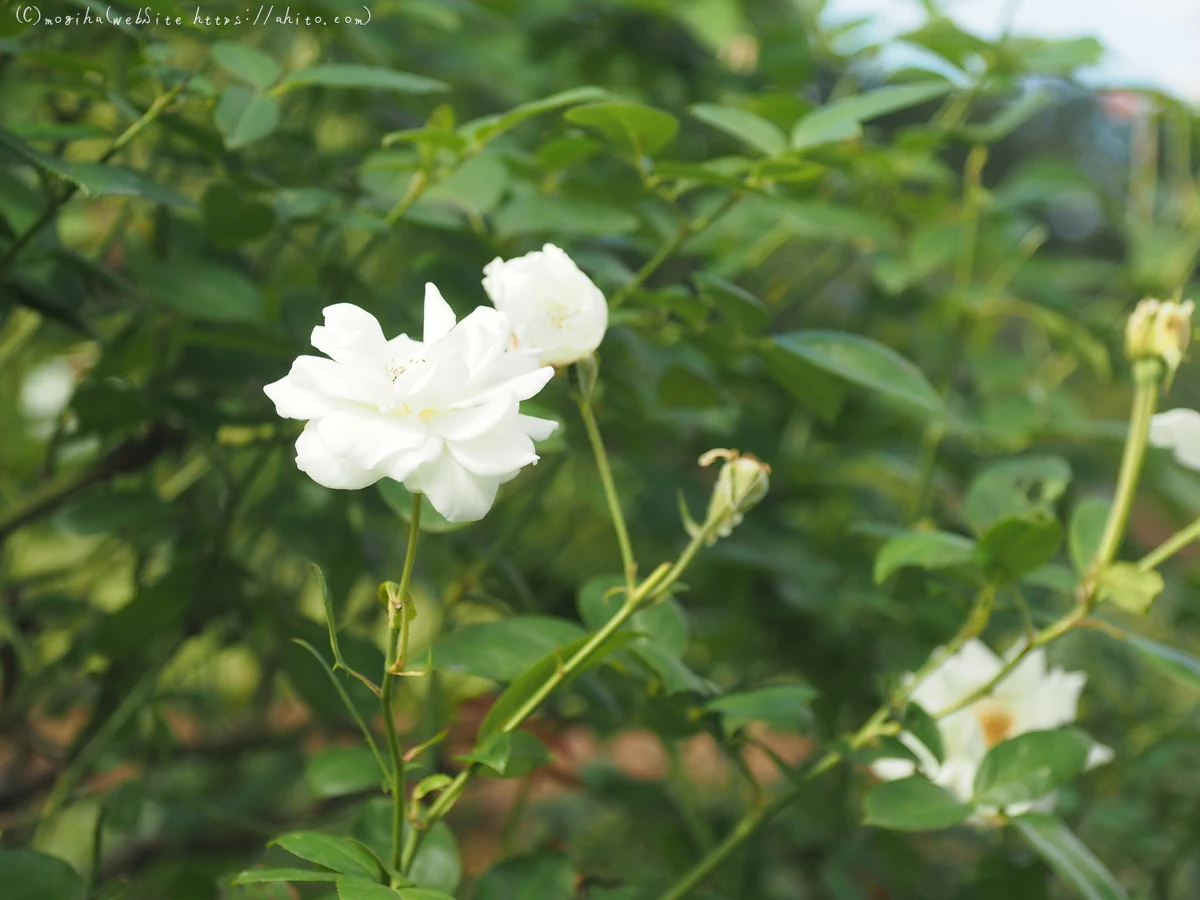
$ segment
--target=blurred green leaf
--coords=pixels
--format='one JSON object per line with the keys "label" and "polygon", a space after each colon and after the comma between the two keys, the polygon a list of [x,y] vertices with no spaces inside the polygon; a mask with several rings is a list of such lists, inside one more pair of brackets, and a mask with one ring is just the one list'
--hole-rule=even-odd
{"label": "blurred green leaf", "polygon": [[587,200],[559,195],[524,194],[512,198],[494,213],[493,219],[497,232],[506,237],[533,234],[588,235],[614,235],[627,233],[637,229],[639,221],[636,215],[614,205],[594,200]]}
{"label": "blurred green leaf", "polygon": [[483,874],[478,884],[477,900],[571,900],[575,895],[575,871],[568,858],[561,855],[540,855],[518,857],[502,861]]}
{"label": "blurred green leaf", "polygon": [[295,831],[280,836],[272,840],[269,844],[279,846],[293,855],[342,874],[365,876],[377,880],[383,873],[373,853],[360,843],[350,838],[311,831]]}
{"label": "blurred green leaf", "polygon": [[[407,874],[419,887],[441,891],[451,894],[457,889],[462,877],[462,863],[457,839],[445,822],[436,822],[427,832]],[[406,900],[421,900],[420,896],[410,896]]]}
{"label": "blurred green leaf", "polygon": [[1001,808],[1040,799],[1072,780],[1084,771],[1092,741],[1086,734],[1076,728],[1028,732],[998,743],[989,750],[976,773],[974,784],[974,799],[976,803]]}
{"label": "blurred green leaf", "polygon": [[900,831],[928,831],[945,829],[961,823],[971,814],[971,807],[958,801],[947,791],[918,775],[894,781],[886,781],[874,787],[866,797],[864,824]]}
{"label": "blurred green leaf", "polygon": [[534,117],[563,107],[603,100],[609,93],[600,87],[582,86],[565,90],[537,100],[518,105],[503,113],[484,117],[467,122],[459,127],[459,134],[471,141],[482,143],[493,139],[508,130]]}
{"label": "blurred green leaf", "polygon": [[1003,139],[1029,120],[1054,103],[1054,94],[1049,90],[1043,87],[1029,89],[1018,99],[1008,104],[987,123],[979,125],[970,125],[962,127],[962,134],[969,141],[985,144],[991,144]]}
{"label": "blurred green leaf", "polygon": [[1161,672],[1186,687],[1200,690],[1200,659],[1186,652],[1132,633],[1124,632],[1121,639],[1131,646],[1146,660]]}
{"label": "blurred green leaf", "polygon": [[595,129],[611,140],[637,160],[654,153],[673,139],[679,128],[679,121],[669,113],[645,105],[621,102],[602,102],[572,108],[563,115],[568,121]]}
{"label": "blurred green leaf", "polygon": [[230,247],[258,239],[269,233],[275,221],[275,214],[268,205],[244,196],[244,192],[228,182],[214,182],[206,189],[201,202],[201,209],[205,230],[216,245],[222,247]]}
{"label": "blurred green leaf", "polygon": [[696,118],[751,146],[769,156],[782,155],[788,148],[787,138],[781,130],[771,122],[752,112],[741,108],[708,103],[693,104],[689,110]]}
{"label": "blurred green leaf", "polygon": [[725,733],[729,735],[753,721],[763,722],[773,729],[802,734],[808,733],[812,725],[811,702],[818,694],[811,686],[800,684],[779,684],[726,695],[708,701],[707,708],[721,715]]}
{"label": "blurred green leaf", "polygon": [[584,636],[584,630],[570,620],[539,616],[518,616],[465,627],[445,634],[436,642],[432,650],[434,665],[438,670],[460,672],[507,682],[515,680],[533,663],[547,654]]}
{"label": "blurred green leaf", "polygon": [[381,771],[371,750],[366,747],[343,747],[335,746],[322,749],[310,758],[306,767],[305,778],[315,797],[324,798],[336,797],[372,789],[379,789],[388,776]]}
{"label": "blurred green leaf", "polygon": [[1077,504],[1071,516],[1068,541],[1070,557],[1076,572],[1081,575],[1085,574],[1099,547],[1111,505],[1106,501],[1095,498],[1086,498]]}
{"label": "blurred green leaf", "polygon": [[215,62],[236,78],[260,90],[264,90],[272,86],[280,77],[282,69],[278,62],[266,53],[253,46],[227,41],[218,41],[210,47],[210,54]]}
{"label": "blurred green leaf", "polygon": [[521,729],[510,732],[501,732],[491,735],[485,742],[458,758],[467,762],[476,762],[486,767],[492,773],[502,778],[521,777],[551,761],[550,752],[542,742],[530,732]]}
{"label": "blurred green leaf", "polygon": [[1020,835],[1078,895],[1086,900],[1128,900],[1128,896],[1104,866],[1078,838],[1057,818],[1046,814],[1030,813],[1009,820]]}
{"label": "blurred green leaf", "polygon": [[1129,612],[1141,615],[1147,613],[1153,602],[1164,589],[1165,584],[1161,574],[1154,570],[1143,571],[1134,564],[1121,562],[1117,562],[1109,565],[1100,575],[1095,591],[1095,596],[1099,602],[1110,601]]}
{"label": "blurred green leaf", "polygon": [[86,883],[67,863],[57,858],[27,849],[0,849],[0,870],[4,877],[2,896],[7,900],[84,900],[88,893]]}
{"label": "blurred green leaf", "polygon": [[941,417],[944,413],[943,403],[937,392],[917,367],[892,349],[860,335],[823,331],[795,331],[774,338],[775,345],[787,353],[859,386],[864,387],[928,417]]}
{"label": "blurred green leaf", "polygon": [[316,86],[342,88],[376,89],[417,94],[442,92],[449,89],[448,85],[436,79],[378,66],[350,63],[327,63],[312,66],[293,72],[277,86],[276,91],[288,91],[299,87]]}
{"label": "blurred green leaf", "polygon": [[1050,560],[1058,551],[1062,542],[1062,527],[1056,519],[1043,516],[1030,515],[1005,518],[991,524],[979,539],[979,549],[986,558],[994,574],[1001,579],[1011,581],[1037,569]]}
{"label": "blurred green leaf", "polygon": [[931,81],[911,84],[891,85],[846,98],[836,100],[808,114],[795,125],[791,134],[791,149],[804,150],[825,144],[860,137],[863,122],[902,110],[940,96],[950,91],[952,86],[949,82]]}
{"label": "blurred green leaf", "polygon": [[214,114],[216,126],[221,133],[227,149],[237,149],[261,140],[273,134],[278,126],[280,117],[279,103],[272,95],[256,92],[242,85],[233,85],[222,90]]}
{"label": "blurred green leaf", "polygon": [[340,876],[337,872],[326,871],[282,868],[256,869],[244,871],[234,877],[233,884],[252,884],[282,882],[288,883],[293,882],[301,883],[308,882],[336,882]]}
{"label": "blurred green leaf", "polygon": [[964,502],[964,514],[972,529],[979,535],[996,523],[1006,518],[1053,517],[1053,506],[1065,491],[1072,477],[1071,466],[1062,457],[1043,455],[1028,455],[993,463],[974,479],[968,489]]}
{"label": "blurred green leaf", "polygon": [[237,271],[215,262],[190,261],[153,262],[142,265],[142,275],[148,290],[163,304],[194,319],[218,322],[259,322],[263,315],[263,300],[257,286],[249,278]]}
{"label": "blurred green leaf", "polygon": [[894,572],[905,567],[916,567],[926,569],[937,569],[970,564],[977,561],[976,545],[974,541],[960,535],[944,532],[915,531],[893,536],[882,546],[876,556],[874,572],[874,579],[877,584],[882,583]]}

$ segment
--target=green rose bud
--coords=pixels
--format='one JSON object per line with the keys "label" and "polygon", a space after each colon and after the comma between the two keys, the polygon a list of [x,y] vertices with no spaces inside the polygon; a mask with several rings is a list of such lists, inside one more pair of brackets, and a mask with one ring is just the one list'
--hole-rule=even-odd
{"label": "green rose bud", "polygon": [[1192,301],[1179,302],[1144,299],[1135,309],[1128,321],[1125,336],[1125,347],[1128,358],[1135,363],[1141,360],[1152,359],[1160,361],[1165,368],[1164,386],[1168,386],[1182,359],[1191,337],[1191,317],[1195,307]]}
{"label": "green rose bud", "polygon": [[711,497],[703,526],[685,519],[685,526],[690,536],[694,538],[703,530],[708,536],[706,543],[710,546],[719,538],[729,536],[734,528],[743,521],[743,514],[758,504],[768,491],[770,466],[751,455],[728,449],[720,448],[708,451],[699,458],[699,465],[707,467],[720,458],[724,461]]}

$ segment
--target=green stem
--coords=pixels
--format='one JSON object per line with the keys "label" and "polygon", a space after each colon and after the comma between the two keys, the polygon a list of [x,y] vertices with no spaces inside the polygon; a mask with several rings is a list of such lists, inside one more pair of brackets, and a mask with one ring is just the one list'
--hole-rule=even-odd
{"label": "green stem", "polygon": [[[829,750],[786,789],[769,801],[754,808],[743,817],[725,839],[708,853],[658,900],[680,900],[706,880],[713,871],[753,835],[759,827],[798,798],[806,785],[840,763],[845,756],[841,750]],[[884,732],[893,711],[904,704],[924,679],[947,658],[959,650],[966,642],[980,633],[990,617],[996,591],[996,584],[988,583],[981,590],[966,621],[957,634],[922,666],[910,681],[895,691],[888,699],[847,742],[849,750],[857,750]]]}
{"label": "green stem", "polygon": [[1165,560],[1200,537],[1200,519],[1198,519],[1179,531],[1158,547],[1141,559],[1137,564],[1137,568],[1143,571],[1147,571],[1155,568]]}
{"label": "green stem", "polygon": [[[389,227],[394,225],[416,202],[430,184],[430,179],[425,170],[418,170],[411,178],[405,193],[385,217],[384,221]],[[364,244],[348,264],[348,272],[356,272],[365,261],[380,244],[384,236],[384,232],[376,232]]]}
{"label": "green stem", "polygon": [[618,307],[670,258],[687,240],[703,231],[735,205],[743,195],[736,191],[727,196],[711,213],[684,222],[673,236],[661,245],[652,257],[638,270],[630,281],[613,294],[609,301],[609,308],[614,309]]}
{"label": "green stem", "polygon": [[381,707],[391,761],[391,789],[393,808],[391,842],[391,864],[396,871],[401,871],[403,843],[404,839],[405,763],[399,742],[393,708],[395,691],[400,676],[396,670],[402,665],[407,654],[409,603],[408,593],[415,561],[423,494],[417,493],[413,495],[410,529],[398,595],[390,598],[388,611],[389,633],[381,696]]}
{"label": "green stem", "polygon": [[581,396],[578,403],[595,459],[605,494],[621,554],[624,577],[628,593],[632,594],[636,581],[637,566],[611,468],[596,419],[589,399]]}
{"label": "green stem", "polygon": [[[191,76],[184,78],[172,88],[159,96],[141,117],[118,136],[96,162],[102,164],[106,162],[135,138],[158,117],[184,89]],[[60,207],[70,200],[79,189],[78,183],[71,183],[61,194],[52,198],[35,221],[17,238],[0,259],[0,274],[4,271],[47,223],[51,221]]]}
{"label": "green stem", "polygon": [[[585,665],[602,645],[626,623],[638,609],[663,597],[678,579],[710,534],[708,529],[700,529],[673,565],[664,563],[657,568],[628,595],[621,609],[568,660],[560,666],[529,700],[500,726],[499,732],[511,732],[520,726],[537,708],[552,691]],[[399,871],[407,872],[428,829],[448,813],[479,769],[479,764],[472,762],[457,775],[430,806],[421,825],[410,830],[405,842]]]}
{"label": "green stem", "polygon": [[1124,447],[1115,495],[1100,543],[1081,588],[1081,603],[1090,608],[1097,581],[1114,557],[1124,535],[1146,449],[1150,425],[1154,412],[1162,369],[1160,361],[1145,359],[1134,363],[1135,391],[1129,431]]}

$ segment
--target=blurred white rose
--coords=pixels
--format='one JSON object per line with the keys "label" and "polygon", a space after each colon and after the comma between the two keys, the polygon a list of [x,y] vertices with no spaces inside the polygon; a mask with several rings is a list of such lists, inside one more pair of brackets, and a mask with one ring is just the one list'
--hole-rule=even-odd
{"label": "blurred white rose", "polygon": [[[911,732],[902,732],[900,739],[919,761],[897,758],[878,759],[872,765],[872,772],[886,781],[921,773],[963,802],[971,801],[976,773],[988,751],[996,744],[1027,732],[1056,729],[1075,722],[1079,697],[1087,678],[1086,673],[1047,668],[1045,652],[1040,648],[1034,650],[986,695],[967,706],[937,720],[943,747],[943,761],[939,763],[927,747]],[[1005,662],[979,640],[971,640],[929,674],[914,690],[912,699],[931,715],[952,708],[990,682],[1001,670]],[[1054,794],[1030,803],[1014,804],[1006,810],[1015,815],[1035,809],[1046,812],[1053,807]],[[1114,756],[1110,748],[1097,743],[1092,746],[1088,759],[1088,768],[1108,762]]]}
{"label": "blurred white rose", "polygon": [[1190,469],[1200,471],[1200,413],[1186,408],[1178,408],[1157,414],[1152,418],[1149,434],[1149,442],[1155,446],[1173,451],[1175,459],[1182,465]]}
{"label": "blurred white rose", "polygon": [[479,520],[490,510],[500,484],[515,477],[523,467],[538,460],[533,441],[548,438],[558,423],[520,414],[519,402],[536,395],[552,376],[553,369],[539,366],[535,353],[511,348],[509,322],[499,311],[482,306],[456,324],[455,315],[433,284],[426,284],[423,342],[401,335],[388,341],[374,316],[352,304],[337,304],[324,309],[325,325],[314,328],[311,344],[331,358],[300,356],[286,377],[263,388],[282,417],[310,420],[296,444],[298,467],[321,485],[336,489],[360,489],[386,477],[402,482],[412,493],[423,493],[438,512],[452,523]]}
{"label": "blurred white rose", "polygon": [[508,315],[512,326],[512,339],[516,347],[537,351],[543,365],[562,366],[575,362],[591,354],[600,344],[607,328],[608,312],[605,296],[562,249],[547,243],[542,249],[507,261],[497,258],[484,267],[483,287],[496,308]]}
{"label": "blurred white rose", "polygon": [[21,384],[19,398],[21,412],[24,417],[35,423],[55,419],[67,408],[74,391],[77,375],[76,369],[65,356],[56,356],[38,365],[28,372]]}

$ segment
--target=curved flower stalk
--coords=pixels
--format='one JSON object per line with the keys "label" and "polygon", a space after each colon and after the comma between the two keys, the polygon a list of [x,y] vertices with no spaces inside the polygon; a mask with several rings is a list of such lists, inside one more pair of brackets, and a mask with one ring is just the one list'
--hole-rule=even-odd
{"label": "curved flower stalk", "polygon": [[[976,774],[988,751],[1003,741],[1031,731],[1054,729],[1075,722],[1079,697],[1087,679],[1086,673],[1047,667],[1045,650],[1039,647],[1022,654],[1023,646],[1018,644],[1003,660],[977,639],[973,639],[930,671],[912,690],[911,699],[936,718],[944,755],[941,761],[910,731],[899,733],[899,739],[917,759],[883,758],[872,763],[872,772],[884,781],[905,778],[920,773],[952,793],[963,803],[971,802]],[[1055,795],[1048,795],[1033,802],[1012,805],[1005,810],[1013,816],[1033,810],[1051,811]],[[1094,742],[1088,758],[1089,768],[1112,760],[1112,749]],[[1022,659],[1004,675],[1005,661],[1012,661],[1021,655]],[[909,674],[904,683],[911,684],[916,676]],[[975,822],[987,820],[977,815]]]}
{"label": "curved flower stalk", "polygon": [[460,322],[433,283],[426,285],[423,341],[402,335],[387,341],[375,316],[352,304],[337,304],[324,309],[325,324],[312,330],[311,344],[329,357],[300,356],[287,376],[263,388],[283,417],[309,420],[296,445],[298,467],[321,485],[335,489],[361,489],[385,477],[402,482],[410,492],[424,494],[436,510],[450,522],[480,520],[492,506],[499,486],[539,459],[532,441],[548,438],[558,423],[521,414],[518,403],[536,395],[553,375],[553,368],[539,366],[535,353],[511,347],[509,319],[500,311],[480,306]]}
{"label": "curved flower stalk", "polygon": [[511,339],[515,347],[537,351],[543,365],[562,366],[577,362],[593,353],[602,342],[608,323],[608,308],[604,294],[564,251],[555,245],[547,243],[542,249],[505,261],[498,257],[484,267],[483,287],[496,308],[508,316],[512,327]]}

